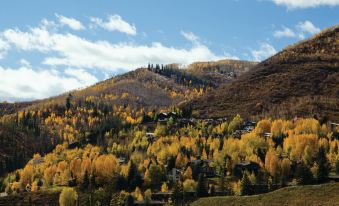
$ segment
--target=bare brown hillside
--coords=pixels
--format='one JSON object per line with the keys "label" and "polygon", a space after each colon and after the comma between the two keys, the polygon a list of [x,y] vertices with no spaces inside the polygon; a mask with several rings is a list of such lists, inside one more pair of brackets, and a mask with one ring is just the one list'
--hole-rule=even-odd
{"label": "bare brown hillside", "polygon": [[193,115],[204,117],[209,117],[232,116],[238,113],[245,117],[263,116],[276,117],[312,116],[327,117],[333,120],[339,120],[339,25],[326,30],[315,36],[307,40],[288,47],[274,56],[262,62],[250,71],[231,83],[220,88],[202,97],[193,100],[190,104],[193,110]]}

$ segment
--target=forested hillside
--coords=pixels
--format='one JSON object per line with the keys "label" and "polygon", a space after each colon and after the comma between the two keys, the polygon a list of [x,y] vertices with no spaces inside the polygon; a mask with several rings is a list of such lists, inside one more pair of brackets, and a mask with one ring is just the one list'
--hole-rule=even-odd
{"label": "forested hillside", "polygon": [[[122,122],[126,125],[141,123],[146,115],[152,117],[161,110],[168,111],[178,103],[192,99],[216,88],[221,84],[226,83],[236,77],[228,77],[224,82],[200,75],[193,74],[195,66],[190,66],[190,69],[180,69],[175,65],[149,65],[148,68],[142,68],[109,79],[87,88],[70,92],[59,96],[37,101],[18,103],[0,103],[0,116],[2,116],[0,123],[0,134],[2,145],[0,149],[0,174],[21,167],[36,151],[42,154],[52,149],[59,143],[66,141],[70,143],[77,141],[84,143],[102,144],[106,132],[111,131],[115,134],[121,130],[111,130],[116,124],[121,126]],[[229,69],[243,73],[251,68],[252,63],[236,61],[221,64]],[[223,76],[222,70],[218,69],[219,62],[211,63],[213,66],[206,67],[206,71]]]}

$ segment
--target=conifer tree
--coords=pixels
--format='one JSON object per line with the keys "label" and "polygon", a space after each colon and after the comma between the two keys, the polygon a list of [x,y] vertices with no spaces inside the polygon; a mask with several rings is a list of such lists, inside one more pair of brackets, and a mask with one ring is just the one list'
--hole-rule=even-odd
{"label": "conifer tree", "polygon": [[173,201],[174,205],[178,205],[183,202],[183,187],[181,182],[178,181],[174,184],[173,189],[173,193],[171,198]]}
{"label": "conifer tree", "polygon": [[252,185],[250,181],[246,172],[244,172],[243,177],[241,181],[241,192],[240,190],[241,195],[251,195],[252,191]]}
{"label": "conifer tree", "polygon": [[327,180],[329,171],[329,164],[326,155],[325,149],[321,146],[319,149],[316,162],[318,166],[317,179],[318,182],[321,183],[325,182]]}
{"label": "conifer tree", "polygon": [[208,190],[207,186],[206,179],[203,175],[204,174],[199,174],[199,176],[197,186],[197,190],[196,192],[198,197],[204,197],[208,196]]}

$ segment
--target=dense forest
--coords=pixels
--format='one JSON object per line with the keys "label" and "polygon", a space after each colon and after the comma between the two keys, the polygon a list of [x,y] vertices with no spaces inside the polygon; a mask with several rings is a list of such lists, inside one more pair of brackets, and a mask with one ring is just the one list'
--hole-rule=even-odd
{"label": "dense forest", "polygon": [[[247,195],[263,193],[290,185],[301,185],[327,182],[329,176],[339,173],[339,143],[338,128],[312,118],[308,119],[299,118],[290,120],[276,119],[262,119],[257,122],[244,120],[238,115],[231,119],[192,119],[189,113],[174,107],[166,113],[137,111],[132,110],[127,107],[110,107],[104,104],[92,102],[90,97],[85,102],[77,101],[70,95],[65,99],[64,104],[40,111],[20,111],[15,115],[2,117],[2,124],[35,137],[41,147],[34,146],[36,155],[21,169],[8,173],[2,181],[2,190],[9,194],[19,194],[26,191],[33,192],[59,188],[76,188],[66,194],[88,194],[84,201],[89,204],[113,205],[121,201],[121,205],[128,201],[137,203],[159,200],[175,204],[192,201],[199,197],[219,195]],[[18,165],[14,165],[18,159],[22,160],[30,155],[24,151],[15,151],[16,157],[11,161],[4,161],[2,171],[22,166],[23,162]]]}

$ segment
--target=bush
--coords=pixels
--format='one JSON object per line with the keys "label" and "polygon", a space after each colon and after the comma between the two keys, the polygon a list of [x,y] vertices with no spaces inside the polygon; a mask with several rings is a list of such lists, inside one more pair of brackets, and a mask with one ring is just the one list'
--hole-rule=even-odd
{"label": "bush", "polygon": [[65,187],[60,194],[59,200],[60,206],[72,206],[76,205],[76,202],[78,198],[78,195],[74,188]]}

